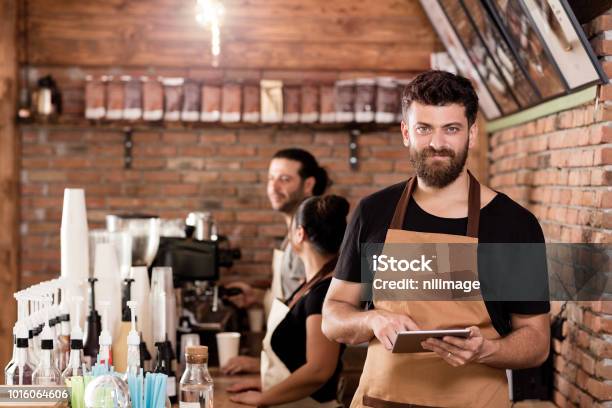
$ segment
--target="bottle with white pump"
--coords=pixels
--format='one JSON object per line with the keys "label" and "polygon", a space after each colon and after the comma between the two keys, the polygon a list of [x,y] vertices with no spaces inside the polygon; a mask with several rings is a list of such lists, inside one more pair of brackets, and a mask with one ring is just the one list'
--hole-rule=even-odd
{"label": "bottle with white pump", "polygon": [[40,342],[40,335],[44,326],[44,318],[43,313],[41,310],[41,302],[35,289],[33,289],[32,292],[33,299],[32,300],[34,307],[34,312],[30,318],[32,325],[33,337],[31,343],[32,354],[36,356],[37,361],[41,353]]}
{"label": "bottle with white pump", "polygon": [[39,353],[36,349],[35,342],[35,334],[38,334],[38,330],[34,321],[33,317],[31,317],[26,319],[26,325],[28,329],[28,338],[29,338],[27,354],[28,356],[28,360],[33,367],[37,367],[39,362]]}
{"label": "bottle with white pump", "polygon": [[[32,317],[32,325],[33,337],[31,343],[32,350],[32,354],[36,356],[36,361],[38,362],[39,357],[41,353],[41,343],[40,339],[42,331],[44,327],[44,317],[42,317],[42,313],[40,310],[40,305],[37,301],[36,312]],[[37,363],[36,366],[39,364]]]}
{"label": "bottle with white pump", "polygon": [[27,327],[24,322],[18,321],[16,325],[17,327],[17,333],[16,352],[14,364],[7,370],[7,385],[32,385],[33,366],[28,361],[27,357],[28,341],[28,332]]}
{"label": "bottle with white pump", "polygon": [[53,305],[51,305],[46,308],[48,312],[46,315],[46,321],[49,327],[53,341],[53,347],[55,354],[58,347],[58,340],[57,336],[59,335],[59,326],[57,325],[58,321],[57,316],[57,308]]}
{"label": "bottle with white pump", "polygon": [[17,325],[15,324],[13,328],[13,342],[12,357],[5,367],[4,371],[5,379],[5,384],[8,384],[8,373],[11,367],[14,363],[16,358],[17,348]]}
{"label": "bottle with white pump", "polygon": [[[47,318],[45,326],[41,334],[41,350],[40,361],[38,366],[32,375],[32,381],[34,385],[42,385],[46,386],[61,385],[61,374],[56,365],[54,359],[54,341],[53,333],[49,325],[49,318]],[[50,304],[45,308],[48,315],[50,311]]]}
{"label": "bottle with white pump", "polygon": [[130,310],[131,318],[131,329],[127,337],[127,369],[125,373],[125,379],[127,380],[128,375],[138,376],[140,368],[140,337],[136,325],[136,314],[137,302],[131,300],[126,303]]}
{"label": "bottle with white pump", "polygon": [[[21,296],[14,294],[18,304],[18,319],[14,326],[13,331],[14,338],[13,357],[7,365],[5,369],[5,384],[9,385],[20,384],[19,379],[20,375],[25,371],[29,371],[29,381],[24,384],[31,384],[31,374],[33,370],[32,366],[28,361],[28,357],[27,353],[28,347],[29,334],[27,325],[25,324],[26,304],[25,305],[26,300]],[[15,382],[15,376],[17,376],[17,382]]]}
{"label": "bottle with white pump", "polygon": [[108,309],[111,303],[107,301],[100,302],[102,310],[102,329],[101,333],[99,337],[99,345],[98,364],[104,364],[108,366],[112,366],[112,358],[111,351],[112,337],[108,327]]}
{"label": "bottle with white pump", "polygon": [[74,299],[75,309],[75,317],[70,335],[70,354],[67,366],[62,373],[62,380],[64,384],[68,384],[71,377],[84,375],[83,333],[79,325],[80,317],[79,313],[81,309],[81,305],[83,298],[79,296]]}
{"label": "bottle with white pump", "polygon": [[57,358],[58,369],[63,372],[67,366],[70,354],[70,335],[71,331],[70,324],[70,315],[68,305],[68,301],[66,298],[66,291],[62,289],[62,300],[59,306],[59,313],[58,317],[59,323],[58,325],[59,329],[58,337]]}

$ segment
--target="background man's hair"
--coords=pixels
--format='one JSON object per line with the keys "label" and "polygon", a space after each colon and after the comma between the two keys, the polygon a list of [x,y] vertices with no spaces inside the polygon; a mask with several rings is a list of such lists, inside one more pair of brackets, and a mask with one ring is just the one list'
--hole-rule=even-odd
{"label": "background man's hair", "polygon": [[273,158],[283,158],[301,163],[299,174],[302,180],[304,180],[309,177],[315,177],[315,183],[312,194],[316,196],[322,195],[331,185],[331,181],[326,170],[320,166],[312,154],[305,150],[298,148],[288,148],[276,152]]}

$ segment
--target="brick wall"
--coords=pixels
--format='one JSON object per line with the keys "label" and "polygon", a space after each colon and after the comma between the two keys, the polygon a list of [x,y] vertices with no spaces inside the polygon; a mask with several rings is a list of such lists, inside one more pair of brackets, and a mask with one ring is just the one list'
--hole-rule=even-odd
{"label": "brick wall", "polygon": [[[591,103],[492,134],[490,138],[490,178],[492,187],[505,192],[531,210],[539,218],[548,242],[565,242],[612,243],[612,191],[610,187],[612,176],[612,85],[605,85],[599,89],[600,104]],[[554,341],[555,363],[555,385],[554,402],[560,406],[610,406],[612,399],[612,302],[571,302],[567,307],[568,320],[565,329],[567,337],[563,342]],[[599,17],[585,27],[595,51],[600,55],[608,76],[612,75],[612,43],[612,17],[611,13]],[[561,304],[553,303],[553,314],[558,312]]]}
{"label": "brick wall", "polygon": [[[22,197],[21,230],[23,241],[21,256],[22,284],[26,285],[58,274],[60,261],[59,237],[64,187],[85,187],[90,229],[103,227],[105,214],[116,212],[149,212],[170,218],[184,218],[189,211],[208,209],[213,211],[220,225],[221,233],[230,237],[232,243],[242,248],[243,258],[228,275],[239,274],[250,279],[268,274],[274,237],[283,236],[285,229],[282,217],[270,210],[265,191],[269,159],[278,149],[299,146],[310,150],[328,170],[334,183],[331,191],[346,196],[353,205],[362,197],[376,190],[408,177],[412,171],[402,144],[399,129],[361,134],[359,138],[360,170],[351,172],[348,162],[348,132],[344,130],[316,130],[299,126],[288,129],[273,126],[226,128],[222,126],[198,130],[175,130],[134,132],[133,169],[123,170],[123,132],[92,128],[51,127],[22,127],[21,189]],[[470,157],[471,168],[478,174],[484,172],[479,166],[480,161]]]}

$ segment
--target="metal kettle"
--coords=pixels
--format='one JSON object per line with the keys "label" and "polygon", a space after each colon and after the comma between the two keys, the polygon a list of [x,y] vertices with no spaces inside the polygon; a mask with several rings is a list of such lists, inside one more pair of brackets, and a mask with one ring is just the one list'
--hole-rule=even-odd
{"label": "metal kettle", "polygon": [[188,214],[185,224],[186,224],[186,236],[189,237],[193,236],[194,239],[200,241],[206,240],[211,241],[215,241],[218,239],[217,226],[214,220],[212,213],[208,212],[192,212]]}

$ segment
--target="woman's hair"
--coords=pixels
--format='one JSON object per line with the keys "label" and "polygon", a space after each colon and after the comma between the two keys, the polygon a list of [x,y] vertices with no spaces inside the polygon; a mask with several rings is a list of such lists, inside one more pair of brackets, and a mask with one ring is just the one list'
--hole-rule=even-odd
{"label": "woman's hair", "polygon": [[343,239],[347,223],[346,218],[348,214],[350,205],[345,198],[337,195],[321,196],[311,197],[302,202],[295,213],[295,225],[303,227],[310,241],[318,252],[328,254],[334,254],[338,252]]}
{"label": "woman's hair", "polygon": [[300,179],[304,180],[309,177],[315,177],[315,183],[313,189],[313,196],[319,196],[323,194],[331,184],[327,171],[322,167],[318,163],[312,154],[305,150],[297,148],[288,148],[290,149],[279,150],[272,158],[282,158],[298,162],[302,165],[299,171]]}

